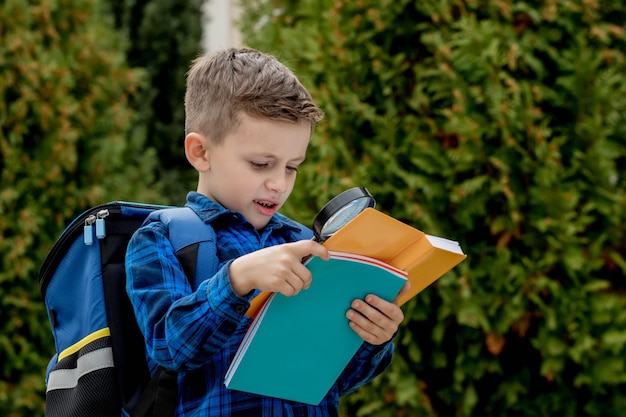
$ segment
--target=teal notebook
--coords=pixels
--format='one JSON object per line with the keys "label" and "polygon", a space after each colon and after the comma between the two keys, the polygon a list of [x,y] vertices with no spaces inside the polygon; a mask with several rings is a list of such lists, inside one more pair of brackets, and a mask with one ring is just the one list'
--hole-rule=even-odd
{"label": "teal notebook", "polygon": [[389,301],[393,300],[407,280],[407,273],[375,259],[346,253],[331,252],[331,260],[325,261],[315,256],[306,263],[313,276],[311,287],[290,298],[278,293],[272,294],[252,323],[225,377],[225,384],[230,389],[317,405],[327,393],[361,345],[363,340],[349,327],[345,314],[355,298],[363,299],[367,294],[373,293]]}

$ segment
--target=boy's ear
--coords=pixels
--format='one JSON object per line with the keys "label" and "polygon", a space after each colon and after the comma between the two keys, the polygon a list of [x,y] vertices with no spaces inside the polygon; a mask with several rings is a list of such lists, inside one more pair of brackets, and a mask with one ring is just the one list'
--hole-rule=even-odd
{"label": "boy's ear", "polygon": [[210,167],[209,148],[209,140],[204,136],[195,132],[191,132],[185,138],[185,153],[186,157],[190,163],[197,171],[202,172],[208,171]]}

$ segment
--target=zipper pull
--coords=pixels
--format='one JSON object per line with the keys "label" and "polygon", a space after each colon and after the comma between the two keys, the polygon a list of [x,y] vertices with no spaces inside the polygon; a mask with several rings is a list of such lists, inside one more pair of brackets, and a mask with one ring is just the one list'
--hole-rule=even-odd
{"label": "zipper pull", "polygon": [[84,232],[84,241],[85,245],[89,245],[88,246],[93,244],[93,224],[94,224],[96,220],[96,216],[92,215],[90,215],[85,219]]}
{"label": "zipper pull", "polygon": [[106,237],[106,231],[104,218],[108,216],[110,212],[106,209],[102,209],[104,210],[100,210],[97,214],[97,218],[95,222],[96,228],[96,236],[98,239],[102,239]]}

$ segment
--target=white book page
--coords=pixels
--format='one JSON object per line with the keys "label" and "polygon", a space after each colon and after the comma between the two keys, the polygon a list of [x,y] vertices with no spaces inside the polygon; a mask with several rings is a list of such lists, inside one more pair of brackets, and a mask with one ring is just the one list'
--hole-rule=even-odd
{"label": "white book page", "polygon": [[454,241],[444,238],[436,236],[425,234],[427,238],[433,246],[452,252],[460,254],[464,254],[458,242]]}

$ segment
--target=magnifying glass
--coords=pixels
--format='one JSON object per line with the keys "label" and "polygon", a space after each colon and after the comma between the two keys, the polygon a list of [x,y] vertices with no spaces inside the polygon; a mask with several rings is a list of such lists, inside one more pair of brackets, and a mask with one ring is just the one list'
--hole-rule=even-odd
{"label": "magnifying glass", "polygon": [[[313,240],[322,243],[333,235],[365,209],[369,207],[374,208],[376,203],[374,198],[365,187],[355,187],[345,191],[333,198],[319,211],[314,219],[312,228],[314,233]],[[249,317],[255,317],[257,313],[271,293],[269,292],[263,292],[257,296],[251,301],[250,307],[245,315]],[[302,262],[306,262],[313,255],[309,255],[302,259]]]}
{"label": "magnifying glass", "polygon": [[344,226],[366,208],[370,207],[374,208],[376,203],[374,198],[365,187],[356,187],[347,190],[334,197],[319,211],[314,220],[312,228],[315,236],[316,241],[322,243],[329,238]]}

